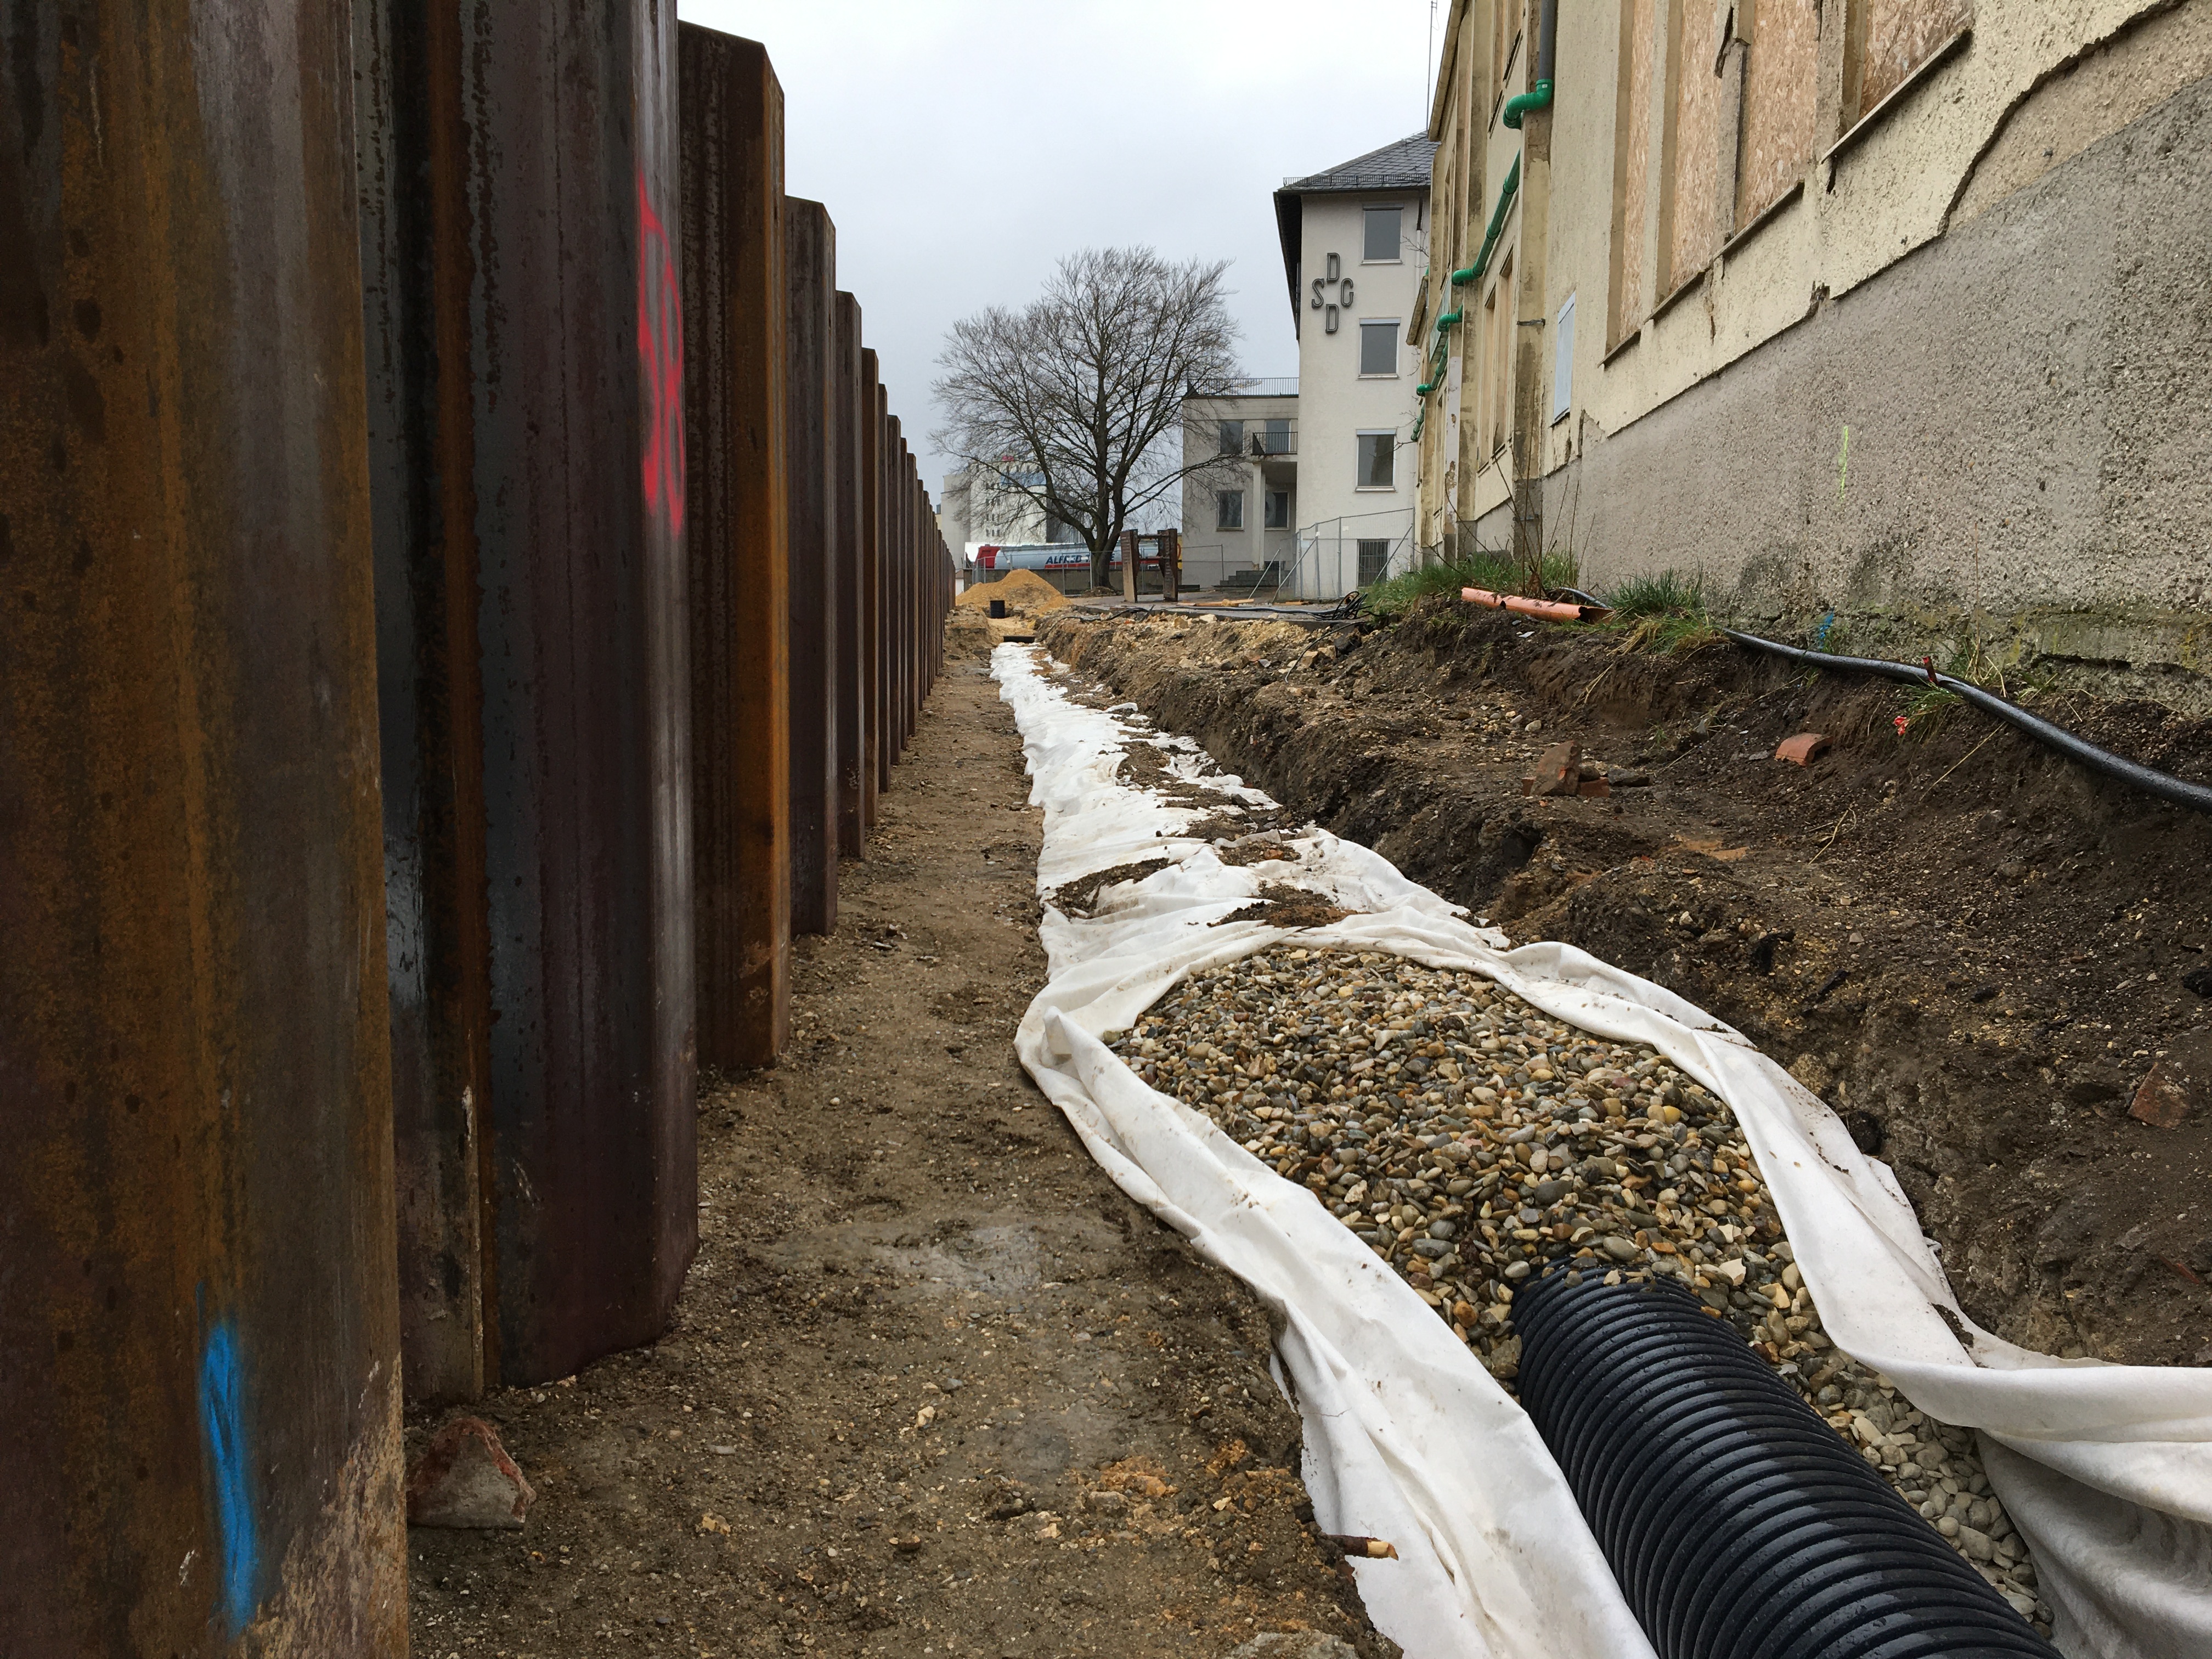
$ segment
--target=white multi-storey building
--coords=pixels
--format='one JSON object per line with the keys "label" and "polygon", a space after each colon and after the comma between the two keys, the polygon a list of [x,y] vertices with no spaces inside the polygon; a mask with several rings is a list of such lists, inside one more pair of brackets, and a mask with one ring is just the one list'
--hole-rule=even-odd
{"label": "white multi-storey building", "polygon": [[[945,475],[937,516],[939,531],[948,546],[962,562],[963,578],[973,580],[972,566],[977,547],[987,544],[1046,543],[1059,540],[1058,527],[1031,497],[988,468],[974,467]],[[1029,475],[1028,482],[1041,485],[1042,475]]]}
{"label": "white multi-storey building", "polygon": [[1185,398],[1183,443],[1187,465],[1216,456],[1217,464],[1186,475],[1183,486],[1182,580],[1202,588],[1252,588],[1272,592],[1286,580],[1296,556],[1298,380],[1291,377],[1250,380],[1233,396]]}
{"label": "white multi-storey building", "polygon": [[1298,345],[1299,374],[1291,383],[1255,381],[1237,398],[1187,400],[1184,441],[1189,458],[1236,444],[1247,464],[1243,483],[1195,474],[1184,491],[1185,576],[1213,586],[1203,550],[1215,550],[1227,582],[1308,598],[1333,597],[1409,567],[1413,559],[1416,481],[1410,450],[1419,405],[1419,351],[1405,340],[1425,270],[1432,140],[1417,134],[1309,177],[1288,179],[1273,200]]}

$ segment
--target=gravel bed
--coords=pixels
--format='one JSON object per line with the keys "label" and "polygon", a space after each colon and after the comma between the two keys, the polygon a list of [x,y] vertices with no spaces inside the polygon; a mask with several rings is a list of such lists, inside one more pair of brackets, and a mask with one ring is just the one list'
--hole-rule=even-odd
{"label": "gravel bed", "polygon": [[1557,1255],[1571,1255],[1614,1283],[1671,1275],[1730,1324],[2023,1613],[2048,1631],[2028,1553],[1988,1486],[1971,1431],[1926,1418],[1881,1377],[1844,1357],[1826,1338],[1757,1170],[1727,1107],[1647,1046],[1612,1042],[1558,1022],[1476,974],[1430,969],[1396,956],[1277,947],[1188,980],[1110,1043],[1149,1085],[1205,1114],[1286,1178],[1301,1182],[1402,1275],[1510,1390],[1520,1346],[1508,1326],[1514,1287]]}

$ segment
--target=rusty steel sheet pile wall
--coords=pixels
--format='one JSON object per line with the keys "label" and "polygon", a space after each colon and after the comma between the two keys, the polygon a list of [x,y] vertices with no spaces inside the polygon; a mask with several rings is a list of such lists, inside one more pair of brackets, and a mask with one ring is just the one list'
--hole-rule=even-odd
{"label": "rusty steel sheet pile wall", "polygon": [[888,423],[887,453],[891,497],[890,562],[888,568],[885,600],[892,619],[885,656],[890,684],[887,718],[890,743],[887,766],[903,756],[908,737],[910,617],[908,598],[908,574],[911,562],[912,508],[909,484],[911,466],[899,417],[892,416]]}
{"label": "rusty steel sheet pile wall", "polygon": [[687,551],[691,573],[692,720],[700,1054],[702,1064],[733,1069],[770,1065],[788,1042],[791,951],[787,285],[784,259],[783,95],[763,46],[684,23],[679,31],[687,402],[693,464]]}
{"label": "rusty steel sheet pile wall", "polygon": [[341,9],[254,11],[161,0],[138,8],[16,8],[8,22],[9,91],[0,112],[0,1650],[17,1659],[145,1655],[386,1656],[405,1652],[405,1593],[373,611],[354,182],[351,49]]}
{"label": "rusty steel sheet pile wall", "polygon": [[860,713],[862,729],[861,775],[864,818],[871,827],[878,821],[885,743],[882,716],[884,678],[882,660],[884,631],[882,593],[885,499],[883,454],[885,400],[877,352],[864,346],[860,358],[860,500],[859,605],[863,647]]}
{"label": "rusty steel sheet pile wall", "polygon": [[393,797],[386,811],[402,1193],[401,1281],[409,1311],[410,1392],[433,1397],[554,1378],[663,1330],[696,1241],[689,658],[683,549],[689,465],[678,277],[674,8],[667,0],[520,8],[381,2],[365,20],[362,158],[385,754]]}
{"label": "rusty steel sheet pile wall", "polygon": [[9,587],[0,683],[0,1652],[15,1655],[403,1655],[407,1646],[400,1407],[556,1377],[664,1330],[696,1246],[697,1070],[771,1064],[787,1041],[794,851],[805,853],[799,926],[834,926],[837,858],[860,855],[936,671],[952,570],[850,294],[838,294],[828,212],[784,199],[782,97],[763,47],[677,22],[672,0],[522,7],[390,0],[241,20],[188,0],[78,15],[17,8],[0,133],[0,551]]}
{"label": "rusty steel sheet pile wall", "polygon": [[[680,27],[687,382],[693,462],[690,539],[701,1060],[738,1070],[771,1064],[788,1041],[791,935],[836,926],[838,859],[862,856],[895,761],[910,736],[951,592],[951,568],[889,404],[854,296],[836,289],[836,232],[825,206],[783,196],[783,98],[765,47],[687,23]],[[921,526],[940,573],[921,580]]]}
{"label": "rusty steel sheet pile wall", "polygon": [[834,426],[836,232],[822,204],[787,198],[785,208],[785,250],[788,286],[788,438],[792,892],[792,927],[797,933],[825,934],[834,930],[837,903],[836,652],[837,592],[833,579],[836,479],[841,459]]}
{"label": "rusty steel sheet pile wall", "polygon": [[362,279],[369,384],[368,418],[377,579],[387,969],[391,1009],[401,1327],[407,1391],[412,1399],[469,1398],[487,1386],[485,1224],[489,1211],[489,1140],[478,1124],[489,1092],[489,1018],[479,669],[472,641],[477,624],[470,379],[434,372],[440,361],[465,362],[469,350],[468,265],[457,190],[432,186],[450,167],[459,134],[459,55],[451,10],[416,14],[365,4],[356,9]]}
{"label": "rusty steel sheet pile wall", "polygon": [[878,792],[890,789],[892,767],[899,750],[896,714],[898,611],[895,598],[901,515],[896,462],[898,447],[898,418],[889,414],[889,388],[878,381],[876,425],[877,459],[874,475],[880,494],[876,537],[879,559],[873,597],[879,632],[875,663],[878,678],[873,710],[878,734],[875,752]]}
{"label": "rusty steel sheet pile wall", "polygon": [[835,689],[836,730],[836,852],[842,857],[863,858],[867,821],[861,775],[866,753],[862,696],[861,500],[865,453],[861,440],[861,312],[854,295],[840,289],[836,295],[836,331],[833,366],[833,418],[839,465],[834,481],[833,586],[837,595]]}

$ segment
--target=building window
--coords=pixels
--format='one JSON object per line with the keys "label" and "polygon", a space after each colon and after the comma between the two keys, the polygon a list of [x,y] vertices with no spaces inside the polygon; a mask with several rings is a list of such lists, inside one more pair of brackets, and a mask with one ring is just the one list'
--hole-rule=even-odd
{"label": "building window", "polygon": [[1362,376],[1395,376],[1398,372],[1397,337],[1401,324],[1398,320],[1364,321],[1360,325],[1360,361],[1359,372]]}
{"label": "building window", "polygon": [[1395,431],[1360,432],[1356,438],[1358,447],[1358,489],[1395,489]]}
{"label": "building window", "polygon": [[1291,422],[1287,418],[1268,418],[1264,424],[1264,436],[1265,453],[1271,455],[1291,453]]}
{"label": "building window", "polygon": [[1266,495],[1264,527],[1271,529],[1288,528],[1290,493],[1285,489],[1270,489]]}
{"label": "building window", "polygon": [[1383,580],[1388,568],[1390,543],[1387,538],[1359,538],[1357,544],[1357,585],[1364,588]]}
{"label": "building window", "polygon": [[1364,263],[1397,263],[1401,261],[1401,208],[1395,206],[1368,206],[1364,210]]}
{"label": "building window", "polygon": [[1241,530],[1243,526],[1244,491],[1240,490],[1217,492],[1217,528],[1224,530]]}
{"label": "building window", "polygon": [[1218,422],[1218,453],[1222,455],[1238,454],[1242,453],[1243,442],[1243,422],[1224,420]]}

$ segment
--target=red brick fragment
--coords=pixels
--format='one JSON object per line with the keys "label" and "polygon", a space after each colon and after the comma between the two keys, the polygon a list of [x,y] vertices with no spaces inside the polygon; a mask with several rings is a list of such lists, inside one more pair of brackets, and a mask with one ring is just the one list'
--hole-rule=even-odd
{"label": "red brick fragment", "polygon": [[2178,1127],[2197,1110],[2212,1107],[2212,1033],[2198,1031],[2177,1039],[2172,1048],[2157,1056],[2136,1090],[2128,1111],[2131,1118],[2157,1128]]}
{"label": "red brick fragment", "polygon": [[1806,766],[1829,749],[1831,741],[1826,735],[1814,732],[1803,732],[1787,738],[1777,749],[1775,758],[1788,761],[1801,766]]}
{"label": "red brick fragment", "polygon": [[1580,797],[1603,798],[1609,796],[1611,791],[1609,782],[1603,777],[1582,780],[1577,785],[1576,792]]}
{"label": "red brick fragment", "polygon": [[2172,1073],[2162,1061],[2154,1064],[2138,1085],[2130,1108],[2130,1116],[2149,1126],[2166,1129],[2178,1127],[2188,1118],[2191,1103],[2184,1079]]}

